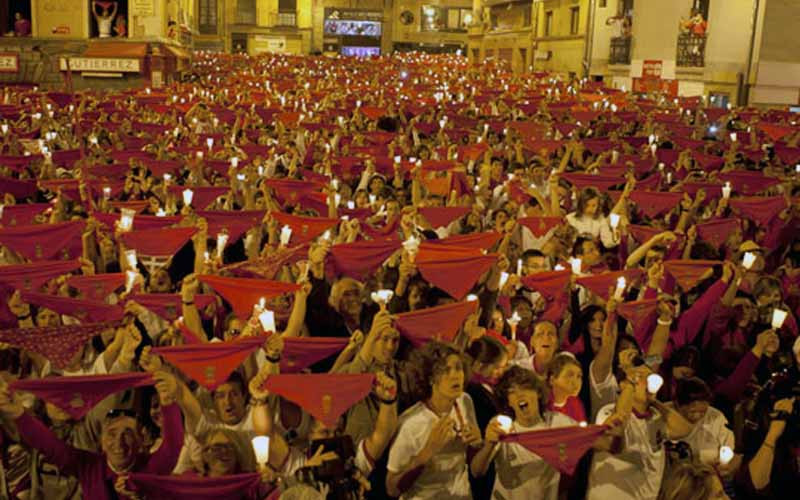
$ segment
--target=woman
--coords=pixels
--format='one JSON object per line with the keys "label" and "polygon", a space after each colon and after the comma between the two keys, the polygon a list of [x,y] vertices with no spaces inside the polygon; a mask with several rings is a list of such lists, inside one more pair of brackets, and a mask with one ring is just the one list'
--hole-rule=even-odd
{"label": "woman", "polygon": [[467,386],[467,392],[472,399],[476,409],[476,417],[478,425],[482,430],[486,428],[491,418],[496,414],[498,409],[494,392],[494,385],[505,370],[508,360],[508,356],[505,348],[501,342],[490,336],[482,336],[473,342],[467,347],[466,352],[471,361],[472,378]]}
{"label": "woman", "polygon": [[579,234],[588,234],[596,239],[600,239],[606,248],[612,248],[617,246],[620,242],[620,234],[617,228],[612,229],[610,225],[609,219],[603,212],[601,204],[602,200],[600,192],[596,188],[590,187],[586,187],[579,193],[576,211],[569,214],[566,217],[568,224],[576,229]]}

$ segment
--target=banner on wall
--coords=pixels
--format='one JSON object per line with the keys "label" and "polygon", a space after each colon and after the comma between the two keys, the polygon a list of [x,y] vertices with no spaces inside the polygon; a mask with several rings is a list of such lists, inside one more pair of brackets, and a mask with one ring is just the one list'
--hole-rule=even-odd
{"label": "banner on wall", "polygon": [[135,15],[143,17],[149,17],[155,15],[155,0],[130,0],[131,15]]}

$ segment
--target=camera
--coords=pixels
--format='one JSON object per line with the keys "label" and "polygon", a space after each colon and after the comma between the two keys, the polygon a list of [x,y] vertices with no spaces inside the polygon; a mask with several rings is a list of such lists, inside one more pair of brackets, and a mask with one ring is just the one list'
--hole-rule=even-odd
{"label": "camera", "polygon": [[348,434],[331,438],[316,440],[309,443],[308,450],[309,457],[314,454],[319,447],[323,446],[323,453],[335,452],[338,458],[323,462],[320,466],[302,468],[295,474],[290,483],[304,483],[316,488],[324,483],[328,488],[327,500],[356,500],[361,498],[360,491],[360,484],[356,478],[358,472],[355,462],[355,449],[352,439]]}
{"label": "camera", "polygon": [[[743,413],[743,433],[741,437],[744,441],[745,449],[754,452],[759,448],[772,420],[784,420],[788,423],[781,440],[790,443],[800,443],[800,373],[791,368],[782,368],[772,373],[769,379],[750,399],[745,401],[740,405],[740,409]],[[795,401],[791,411],[776,412],[773,407],[777,401],[795,396]]]}

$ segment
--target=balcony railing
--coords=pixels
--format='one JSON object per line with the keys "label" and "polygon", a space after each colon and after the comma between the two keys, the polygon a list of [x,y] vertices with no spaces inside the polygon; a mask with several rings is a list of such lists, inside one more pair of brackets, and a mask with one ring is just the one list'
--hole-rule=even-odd
{"label": "balcony railing", "polygon": [[297,16],[296,12],[278,12],[276,19],[275,26],[288,27],[297,27]]}
{"label": "balcony railing", "polygon": [[609,64],[629,65],[631,60],[631,37],[616,37],[611,39]]}
{"label": "balcony railing", "polygon": [[704,61],[706,42],[706,35],[697,35],[690,33],[682,33],[678,35],[677,48],[676,66],[680,67],[704,67]]}

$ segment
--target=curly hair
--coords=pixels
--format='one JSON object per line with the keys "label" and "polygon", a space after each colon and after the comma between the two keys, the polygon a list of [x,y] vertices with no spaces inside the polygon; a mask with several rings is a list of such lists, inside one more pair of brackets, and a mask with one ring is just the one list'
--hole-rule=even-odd
{"label": "curly hair", "polygon": [[495,387],[495,392],[497,396],[500,406],[507,411],[511,409],[508,399],[511,389],[523,389],[535,391],[538,396],[539,409],[541,413],[546,407],[549,396],[549,391],[545,382],[532,371],[516,366],[512,366],[502,376]]}
{"label": "curly hair", "polygon": [[664,479],[658,498],[658,500],[702,500],[710,498],[713,491],[713,482],[717,475],[715,469],[708,465],[688,462],[682,463],[670,469],[669,473]]}
{"label": "curly hair", "polygon": [[436,341],[430,341],[421,348],[413,350],[410,355],[408,365],[415,389],[415,400],[424,401],[431,397],[433,385],[441,374],[445,371],[447,358],[453,355],[458,356],[461,361],[465,384],[470,378],[469,365],[463,353],[452,344]]}

